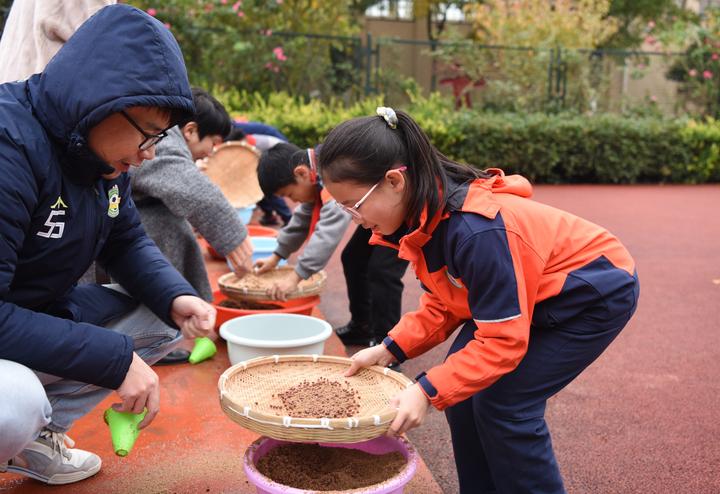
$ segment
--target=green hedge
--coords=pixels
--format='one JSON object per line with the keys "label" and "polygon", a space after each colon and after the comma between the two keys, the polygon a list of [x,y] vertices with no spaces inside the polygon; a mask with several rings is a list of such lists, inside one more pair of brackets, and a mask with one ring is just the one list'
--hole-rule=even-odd
{"label": "green hedge", "polygon": [[[536,183],[622,183],[657,182],[699,183],[720,181],[720,123],[712,120],[701,123],[689,120],[666,120],[654,118],[633,118],[609,114],[590,116],[558,114],[494,114],[474,112],[469,110],[455,111],[444,98],[434,94],[428,98],[412,97],[405,109],[415,118],[437,148],[452,158],[483,168],[499,166],[508,172],[521,173]],[[370,98],[347,107],[340,100],[324,104],[319,101],[304,102],[281,93],[266,98],[242,93],[219,95],[232,114],[268,123],[280,129],[293,142],[301,146],[309,146],[320,142],[335,125],[349,118],[374,114],[376,107],[383,104],[382,97]]]}

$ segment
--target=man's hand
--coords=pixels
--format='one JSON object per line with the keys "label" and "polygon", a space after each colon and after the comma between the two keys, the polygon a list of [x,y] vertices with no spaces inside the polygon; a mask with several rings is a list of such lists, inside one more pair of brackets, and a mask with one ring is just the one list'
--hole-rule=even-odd
{"label": "man's hand", "polygon": [[301,280],[300,276],[294,271],[293,271],[286,276],[273,284],[273,286],[266,291],[271,299],[285,301],[287,298],[287,293],[297,288],[298,285]]}
{"label": "man's hand", "polygon": [[253,248],[249,235],[243,242],[226,256],[226,258],[229,263],[231,268],[238,278],[241,278],[252,270],[252,258]]}
{"label": "man's hand", "polygon": [[388,430],[388,435],[400,435],[415,427],[421,425],[427,415],[430,402],[421,389],[419,384],[415,383],[410,387],[404,390],[390,400],[391,406],[395,407],[397,411],[396,415]]}
{"label": "man's hand", "polygon": [[142,429],[151,423],[159,411],[160,398],[159,379],[156,373],[134,352],[133,357],[130,367],[122,384],[116,391],[122,401],[120,404],[116,403],[112,405],[115,410],[121,412],[131,412],[137,414],[142,413],[145,408],[147,408],[147,414],[138,426],[139,429]]}
{"label": "man's hand", "polygon": [[189,295],[182,295],[175,298],[172,303],[171,310],[171,317],[181,330],[184,337],[191,340],[197,337],[207,336],[215,325],[216,311],[214,307],[198,297]]}
{"label": "man's hand", "polygon": [[254,265],[256,274],[260,274],[264,273],[273,269],[277,266],[281,259],[278,255],[273,253],[271,256],[261,259],[257,260]]}
{"label": "man's hand", "polygon": [[384,367],[395,360],[395,358],[382,343],[365,349],[358,352],[351,357],[352,361],[351,365],[344,375],[347,377],[354,375],[359,369],[369,367],[373,365],[379,365]]}

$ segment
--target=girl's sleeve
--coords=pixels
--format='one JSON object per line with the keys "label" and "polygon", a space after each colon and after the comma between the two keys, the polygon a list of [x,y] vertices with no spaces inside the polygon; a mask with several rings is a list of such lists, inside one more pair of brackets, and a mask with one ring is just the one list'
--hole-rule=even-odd
{"label": "girl's sleeve", "polygon": [[399,362],[421,355],[432,348],[446,340],[462,321],[451,313],[438,297],[426,291],[421,297],[418,310],[404,314],[398,323],[388,334],[383,343]]}
{"label": "girl's sleeve", "polygon": [[[466,288],[468,306],[476,327],[474,338],[462,349],[449,356],[444,363],[431,369],[417,381],[433,405],[440,410],[464,400],[495,382],[503,375],[515,369],[527,351],[532,313],[539,276],[533,273],[542,273],[542,264],[538,256],[522,242],[518,236],[501,228],[471,234],[458,243],[451,253],[446,275]],[[406,315],[390,334],[393,341],[387,347],[392,353],[394,343],[408,356],[414,356],[445,339],[462,321],[443,313],[444,306],[437,301],[424,304],[417,313]]]}

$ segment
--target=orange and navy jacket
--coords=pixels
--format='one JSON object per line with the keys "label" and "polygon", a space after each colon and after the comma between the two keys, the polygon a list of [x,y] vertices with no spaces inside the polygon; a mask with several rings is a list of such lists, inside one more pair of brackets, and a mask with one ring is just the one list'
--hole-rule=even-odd
{"label": "orange and navy jacket", "polygon": [[400,362],[419,355],[447,339],[461,323],[473,319],[477,327],[473,341],[419,378],[418,382],[433,405],[440,410],[466,399],[517,367],[527,351],[531,327],[551,328],[596,305],[607,308],[606,317],[625,316],[633,311],[638,293],[634,261],[618,239],[603,228],[564,211],[530,200],[531,184],[519,175],[505,176],[501,170],[492,169],[493,176],[460,185],[450,184],[445,209],[428,218],[427,207],[420,217],[420,227],[403,236],[397,244],[390,244],[382,236],[374,235],[369,243],[392,246],[399,249],[399,257],[410,261],[425,291],[417,311],[405,314],[383,342]]}

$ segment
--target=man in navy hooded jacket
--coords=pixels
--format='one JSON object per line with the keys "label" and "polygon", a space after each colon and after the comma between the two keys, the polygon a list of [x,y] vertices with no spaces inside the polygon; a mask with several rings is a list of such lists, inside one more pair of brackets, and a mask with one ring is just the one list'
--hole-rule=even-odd
{"label": "man in navy hooded jacket", "polygon": [[[18,472],[51,484],[74,482],[91,476],[101,468],[99,456],[73,447],[64,432],[115,389],[119,397],[118,410],[139,413],[147,409],[142,428],[151,422],[159,410],[159,378],[149,366],[173,349],[182,336],[192,338],[207,334],[214,325],[215,312],[171,266],[143,230],[131,197],[127,169],[154,157],[154,146],[164,135],[165,130],[190,119],[195,109],[180,48],[168,30],[154,18],[125,4],[106,7],[86,22],[41,72],[22,82],[0,84],[0,471]],[[93,261],[99,262],[119,285],[111,286],[75,284]]]}

